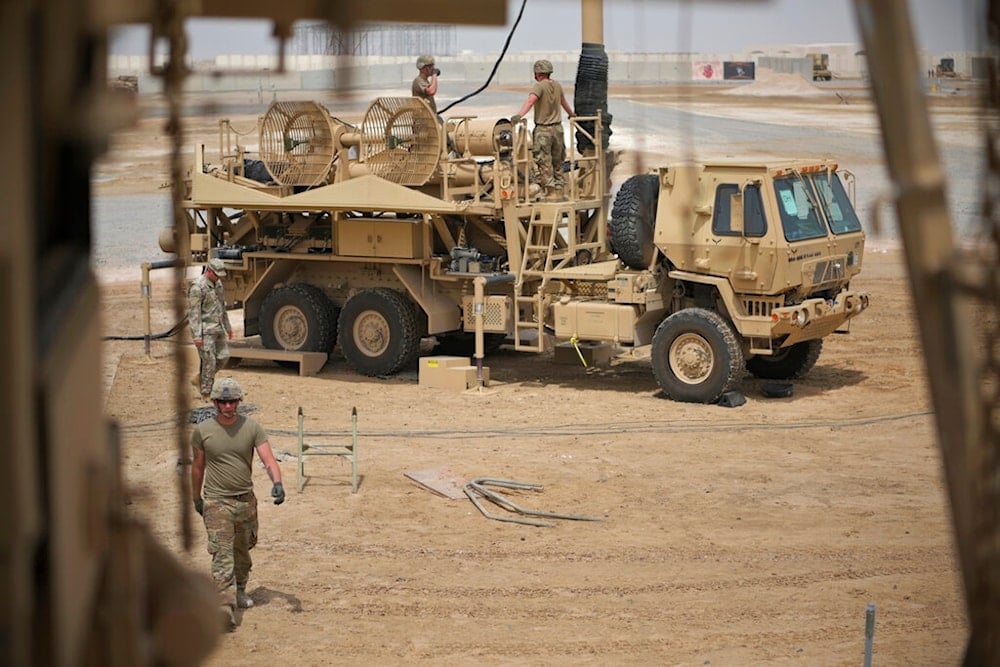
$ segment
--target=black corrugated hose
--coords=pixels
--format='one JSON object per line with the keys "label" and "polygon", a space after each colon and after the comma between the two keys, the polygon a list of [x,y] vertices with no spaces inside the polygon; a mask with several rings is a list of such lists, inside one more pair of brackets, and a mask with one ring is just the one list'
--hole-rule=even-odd
{"label": "black corrugated hose", "polygon": [[[602,114],[602,149],[607,150],[611,133],[610,127],[612,116],[608,111],[608,57],[603,44],[583,43],[580,56],[575,84],[574,109],[578,116],[595,116],[599,110]],[[593,143],[585,133],[578,130],[576,138],[578,151],[583,153],[593,148]],[[582,129],[593,134],[594,128],[593,120],[579,123]]]}

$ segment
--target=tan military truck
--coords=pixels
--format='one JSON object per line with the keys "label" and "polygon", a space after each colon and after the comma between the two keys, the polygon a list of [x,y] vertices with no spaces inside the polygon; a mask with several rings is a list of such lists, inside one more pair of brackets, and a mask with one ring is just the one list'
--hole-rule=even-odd
{"label": "tan military truck", "polygon": [[190,176],[185,239],[164,235],[160,245],[198,262],[216,255],[227,262],[227,301],[243,310],[245,335],[259,335],[266,349],[328,352],[338,345],[349,364],[365,375],[390,375],[413,364],[422,338],[433,336],[444,350],[469,353],[475,332],[488,350],[509,339],[516,351],[544,352],[548,342],[608,341],[628,351],[650,346],[655,374],[667,396],[684,401],[713,402],[738,382],[745,368],[762,377],[787,378],[805,373],[816,361],[823,338],[867,307],[867,297],[847,289],[862,263],[864,236],[836,165],[825,161],[772,164],[711,164],[665,168],[627,180],[619,191],[610,221],[606,150],[599,116],[571,120],[578,141],[570,146],[565,171],[565,201],[540,201],[532,182],[529,137],[524,121],[459,117],[441,120],[417,98],[378,98],[357,127],[338,120],[314,102],[275,102],[260,120],[256,150],[238,144],[224,120],[217,163],[199,146]]}
{"label": "tan military truck", "polygon": [[832,80],[832,73],[829,67],[829,54],[825,53],[811,53],[806,55],[812,59],[812,77],[814,81],[828,81]]}
{"label": "tan military truck", "polygon": [[849,290],[850,279],[861,270],[865,237],[852,203],[853,177],[828,161],[718,162],[660,168],[654,173],[630,177],[619,190],[610,222],[610,245],[630,271],[621,270],[610,284],[609,301],[636,305],[634,344],[650,343],[653,371],[666,395],[681,401],[710,402],[734,387],[745,369],[759,378],[786,379],[802,376],[818,361],[824,339],[868,306],[868,295]]}

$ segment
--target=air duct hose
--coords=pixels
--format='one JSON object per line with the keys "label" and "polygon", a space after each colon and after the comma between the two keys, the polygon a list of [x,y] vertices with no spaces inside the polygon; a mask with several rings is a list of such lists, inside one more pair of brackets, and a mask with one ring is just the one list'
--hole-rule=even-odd
{"label": "air duct hose", "polygon": [[[599,110],[602,115],[602,149],[607,150],[611,133],[610,127],[612,116],[608,111],[608,57],[603,44],[593,43],[582,43],[575,84],[574,110],[578,116],[595,116]],[[593,142],[583,131],[576,132],[577,150],[582,153],[594,150]],[[592,133],[594,129],[592,120],[579,123],[584,131]]]}

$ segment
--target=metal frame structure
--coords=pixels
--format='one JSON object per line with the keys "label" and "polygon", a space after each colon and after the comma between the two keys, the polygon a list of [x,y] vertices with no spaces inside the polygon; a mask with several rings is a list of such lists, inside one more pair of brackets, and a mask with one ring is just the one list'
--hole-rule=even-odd
{"label": "metal frame structure", "polygon": [[311,444],[305,442],[304,429],[304,413],[301,406],[298,408],[297,453],[297,472],[296,479],[298,492],[302,493],[307,477],[304,466],[306,458],[312,456],[337,456],[347,459],[351,465],[351,481],[352,493],[357,493],[359,486],[357,408],[352,407],[352,432],[350,444],[339,445],[327,444]]}

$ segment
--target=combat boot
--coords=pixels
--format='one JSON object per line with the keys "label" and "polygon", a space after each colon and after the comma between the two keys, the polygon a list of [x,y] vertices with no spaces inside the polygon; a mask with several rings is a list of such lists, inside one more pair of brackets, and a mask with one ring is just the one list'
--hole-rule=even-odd
{"label": "combat boot", "polygon": [[234,611],[228,604],[225,604],[220,607],[220,616],[222,623],[222,628],[224,632],[233,632],[237,628]]}
{"label": "combat boot", "polygon": [[556,202],[566,201],[563,193],[562,188],[553,186],[545,189],[545,201]]}
{"label": "combat boot", "polygon": [[236,595],[237,605],[240,609],[246,609],[254,607],[254,601],[246,592],[245,588],[241,587],[237,587]]}

